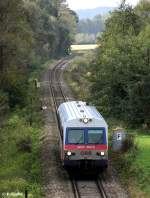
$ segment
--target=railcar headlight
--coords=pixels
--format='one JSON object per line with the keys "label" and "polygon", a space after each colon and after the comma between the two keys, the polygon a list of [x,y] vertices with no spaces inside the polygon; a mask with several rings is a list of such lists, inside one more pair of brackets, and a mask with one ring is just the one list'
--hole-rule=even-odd
{"label": "railcar headlight", "polygon": [[101,152],[101,156],[104,156],[106,154],[103,152]]}
{"label": "railcar headlight", "polygon": [[68,156],[71,156],[72,154],[69,150],[67,153]]}
{"label": "railcar headlight", "polygon": [[83,121],[84,123],[88,123],[88,118],[84,118]]}

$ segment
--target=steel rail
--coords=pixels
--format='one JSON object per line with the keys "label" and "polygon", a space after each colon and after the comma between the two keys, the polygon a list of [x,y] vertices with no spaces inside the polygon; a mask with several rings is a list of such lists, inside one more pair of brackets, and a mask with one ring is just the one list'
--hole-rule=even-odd
{"label": "steel rail", "polygon": [[[57,88],[57,92],[59,91],[60,94],[61,92],[62,102],[68,101],[66,99],[66,97],[63,92],[63,89],[62,89],[59,77],[56,80],[56,69],[57,71],[59,67],[59,70],[61,66],[62,67],[65,63],[66,65],[66,61],[62,60],[60,61],[51,69],[49,69],[49,82],[51,94],[54,106],[55,111],[55,115],[57,122],[58,123],[59,123],[59,118],[57,113],[58,105],[59,107],[57,100],[56,92],[56,88]],[[60,133],[59,133],[60,135],[61,140],[63,137],[62,138],[63,134],[62,135],[61,130],[59,124],[58,124],[58,128]],[[55,85],[57,85],[58,83],[58,86]],[[57,84],[56,83],[57,81]]]}
{"label": "steel rail", "polygon": [[[83,195],[80,193],[80,189],[78,185],[78,182],[80,182],[80,180],[76,180],[75,178],[70,178],[73,190],[74,196],[76,198],[81,198],[86,196],[85,194]],[[100,196],[102,198],[108,198],[108,197],[103,186],[103,184],[102,184],[100,179],[98,179],[91,181],[89,179],[89,183],[90,181],[92,185],[92,183],[96,183],[97,188]],[[91,196],[94,197],[94,196],[97,197],[97,195],[94,195],[94,191],[93,190],[93,194]],[[86,194],[86,190],[85,188],[85,192]],[[90,198],[90,194],[89,196]]]}
{"label": "steel rail", "polygon": [[72,178],[71,181],[72,186],[73,190],[73,191],[75,198],[81,198],[78,187],[77,188],[77,184],[74,178]]}
{"label": "steel rail", "polygon": [[102,196],[102,198],[108,198],[108,197],[105,190],[103,185],[101,179],[98,178],[96,182],[97,182],[97,185]]}
{"label": "steel rail", "polygon": [[55,108],[56,114],[57,114],[58,105],[57,102],[56,90],[55,91],[54,86],[56,89],[56,82],[57,82],[58,85],[57,88],[59,88],[61,95],[63,99],[63,101],[67,101],[67,98],[64,94],[62,89],[61,84],[59,77],[58,77],[57,81],[56,79],[56,72],[58,72],[58,70],[62,65],[66,64],[66,61],[61,61],[55,65],[50,71],[49,69],[49,79],[51,92]]}
{"label": "steel rail", "polygon": [[59,86],[58,86],[62,96],[63,96],[64,101],[68,101],[68,97],[66,96],[65,95],[62,88],[60,78],[59,70],[61,70],[61,67],[66,64],[68,63],[65,61],[63,61],[62,64],[57,65],[57,67],[55,67],[54,74],[55,79],[57,79],[58,83]]}

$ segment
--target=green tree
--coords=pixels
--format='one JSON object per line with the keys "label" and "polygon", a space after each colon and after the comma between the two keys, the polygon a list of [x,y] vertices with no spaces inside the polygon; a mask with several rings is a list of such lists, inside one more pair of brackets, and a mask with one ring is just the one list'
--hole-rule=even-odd
{"label": "green tree", "polygon": [[[56,57],[62,55],[66,55],[69,53],[70,47],[74,37],[76,26],[77,19],[75,13],[68,8],[65,0],[7,0],[0,2],[0,70],[0,88],[2,91],[7,93],[10,102],[10,106],[14,106],[20,103],[22,104],[21,99],[24,100],[24,95],[20,89],[19,83],[26,86],[28,73],[29,73],[31,69],[35,68],[43,61],[52,57]],[[18,98],[20,97],[20,100],[16,100],[16,96]],[[16,89],[18,94],[16,95]]]}
{"label": "green tree", "polygon": [[135,13],[140,17],[142,21],[142,25],[144,26],[149,24],[150,22],[150,13],[149,15],[150,11],[150,1],[148,0],[141,0],[137,6],[135,8]]}
{"label": "green tree", "polygon": [[[90,80],[92,84],[91,88],[92,90],[92,99],[94,103],[98,106],[100,110],[108,116],[109,115],[127,120],[133,124],[145,124],[149,125],[150,121],[149,119],[150,115],[148,110],[150,107],[149,98],[150,100],[150,83],[149,85],[150,77],[149,75],[150,71],[150,44],[149,40],[150,36],[150,24],[147,25],[142,21],[140,16],[136,14],[136,8],[134,9],[127,5],[123,3],[120,8],[116,10],[112,13],[110,18],[106,21],[106,30],[99,39],[99,43],[100,45],[97,51],[96,63],[91,69],[92,74],[93,74]],[[143,29],[143,23],[145,24]]]}

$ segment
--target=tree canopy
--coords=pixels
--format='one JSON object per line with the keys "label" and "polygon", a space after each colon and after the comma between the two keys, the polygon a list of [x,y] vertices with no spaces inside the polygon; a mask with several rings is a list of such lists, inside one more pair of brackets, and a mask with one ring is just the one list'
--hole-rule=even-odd
{"label": "tree canopy", "polygon": [[92,19],[85,19],[79,20],[77,27],[76,43],[79,44],[83,44],[96,43],[97,36],[102,32],[103,32],[105,28],[104,21],[104,17],[100,16],[102,15],[98,15],[96,16]]}
{"label": "tree canopy", "polygon": [[119,8],[112,12],[111,16],[107,19],[106,24],[106,29],[99,40],[99,47],[97,51],[97,55],[95,63],[91,69],[92,75],[89,80],[92,82],[91,90],[92,88],[92,95],[91,97],[94,103],[99,107],[100,111],[107,115],[127,120],[132,124],[143,124],[150,125],[150,53],[150,22],[149,18],[150,8],[150,2],[146,0],[142,0],[135,9],[123,2]]}
{"label": "tree canopy", "polygon": [[76,29],[76,20],[77,22],[76,14],[68,8],[65,0],[6,0],[0,2],[0,89],[4,94],[8,96],[8,100],[13,103],[12,106],[19,102],[18,100],[15,102],[16,99],[13,100],[13,95],[17,92],[18,98],[24,95],[20,89],[20,85],[25,86],[26,82],[25,74],[32,69],[41,63],[41,61],[51,58],[63,55],[67,55],[70,51],[70,46],[73,40]]}

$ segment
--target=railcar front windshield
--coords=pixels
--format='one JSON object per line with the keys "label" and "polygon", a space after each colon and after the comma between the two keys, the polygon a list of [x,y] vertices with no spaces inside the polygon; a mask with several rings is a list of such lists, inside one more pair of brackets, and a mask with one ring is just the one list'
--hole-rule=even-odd
{"label": "railcar front windshield", "polygon": [[104,133],[103,129],[89,129],[88,132],[88,143],[91,144],[103,144],[104,134]]}
{"label": "railcar front windshield", "polygon": [[68,143],[71,144],[84,144],[84,130],[80,129],[70,129],[68,132]]}

